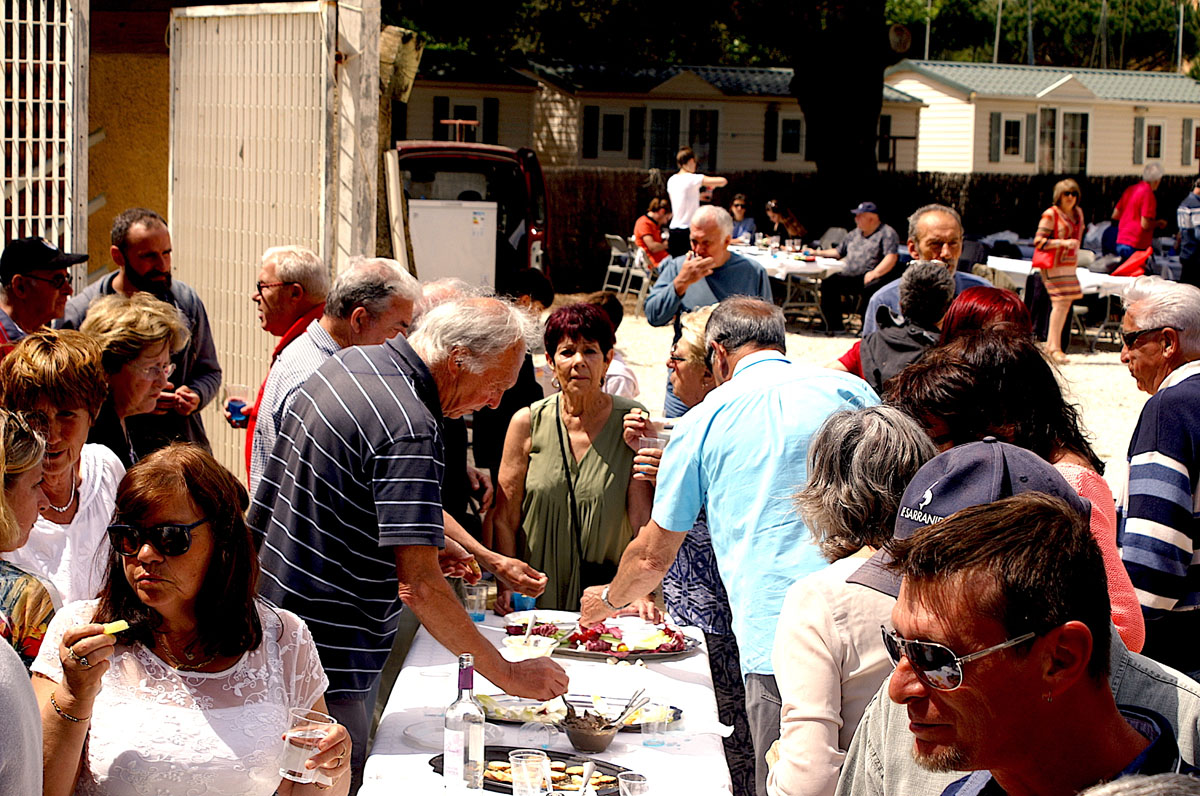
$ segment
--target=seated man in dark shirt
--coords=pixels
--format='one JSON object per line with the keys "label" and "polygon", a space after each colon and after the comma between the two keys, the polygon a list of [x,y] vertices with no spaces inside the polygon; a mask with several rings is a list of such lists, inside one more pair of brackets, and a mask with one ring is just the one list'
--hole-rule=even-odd
{"label": "seated man in dark shirt", "polygon": [[814,255],[842,259],[846,266],[841,272],[823,280],[820,288],[822,313],[827,324],[827,331],[836,332],[843,330],[842,310],[843,298],[850,297],[870,298],[875,291],[893,278],[892,274],[898,260],[899,239],[895,230],[881,221],[875,202],[863,202],[851,211],[854,215],[856,228],[837,247],[812,251]]}

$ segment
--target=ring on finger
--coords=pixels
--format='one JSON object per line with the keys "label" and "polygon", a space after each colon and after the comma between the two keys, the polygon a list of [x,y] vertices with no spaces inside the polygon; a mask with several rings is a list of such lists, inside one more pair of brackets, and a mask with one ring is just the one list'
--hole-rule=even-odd
{"label": "ring on finger", "polygon": [[80,656],[74,651],[73,647],[68,647],[68,656],[77,662],[81,667],[86,669],[92,667],[86,656]]}

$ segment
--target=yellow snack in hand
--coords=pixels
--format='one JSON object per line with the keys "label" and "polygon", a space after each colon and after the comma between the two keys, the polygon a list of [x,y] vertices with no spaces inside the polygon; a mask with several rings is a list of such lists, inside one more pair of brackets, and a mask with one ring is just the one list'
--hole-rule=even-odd
{"label": "yellow snack in hand", "polygon": [[118,620],[114,622],[103,624],[103,633],[107,635],[115,635],[129,629],[129,623],[125,620]]}

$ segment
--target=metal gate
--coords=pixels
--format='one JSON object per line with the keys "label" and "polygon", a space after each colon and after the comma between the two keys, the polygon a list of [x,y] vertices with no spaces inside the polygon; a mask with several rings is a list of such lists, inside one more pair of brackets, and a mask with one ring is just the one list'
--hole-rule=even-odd
{"label": "metal gate", "polygon": [[[199,292],[206,305],[226,384],[244,384],[255,390],[266,374],[275,340],[259,328],[251,295],[263,250],[274,245],[304,245],[318,252],[335,272],[352,254],[374,253],[378,84],[379,1],[352,7],[324,1],[174,9],[171,30],[171,149],[169,210],[176,274]],[[232,431],[223,420],[220,399],[206,409],[205,424],[218,459],[235,473],[244,474],[245,431]]]}
{"label": "metal gate", "polygon": [[4,200],[4,241],[39,234],[66,249],[86,252],[88,1],[77,4],[71,0],[6,0],[3,9],[3,29],[0,35],[0,97],[4,112],[3,165],[0,169]]}

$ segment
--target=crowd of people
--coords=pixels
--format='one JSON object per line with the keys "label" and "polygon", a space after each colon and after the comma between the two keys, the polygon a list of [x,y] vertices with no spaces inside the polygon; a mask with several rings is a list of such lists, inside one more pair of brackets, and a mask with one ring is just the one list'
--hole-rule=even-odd
{"label": "crowd of people", "polygon": [[[1196,508],[1200,451],[1200,287],[1139,277],[1126,291],[1121,360],[1149,398],[1129,445],[1128,476],[1110,479],[1057,375],[1055,346],[1036,343],[1029,310],[1014,294],[956,270],[964,239],[960,215],[944,204],[919,207],[908,220],[910,263],[895,280],[897,236],[868,201],[855,208],[856,230],[829,255],[848,261],[839,297],[868,299],[881,323],[824,368],[788,357],[785,322],[762,266],[729,250],[736,238],[757,233],[740,194],[732,212],[698,203],[698,191],[723,179],[698,174],[684,151],[671,199],[652,202],[640,243],[662,263],[644,307],[649,324],[674,327],[664,414],[674,424],[668,445],[642,447],[660,432],[616,349],[623,308],[611,293],[556,307],[553,288],[539,271],[522,273],[504,298],[454,279],[422,284],[391,259],[356,257],[332,281],[326,263],[301,246],[264,251],[252,289],[261,328],[276,340],[259,389],[225,406],[225,422],[245,430],[246,484],[214,460],[198,412],[220,390],[221,374],[202,300],[171,274],[171,234],[163,218],[144,208],[121,213],[112,229],[113,272],[72,299],[69,269],[84,259],[36,238],[10,242],[0,261],[0,468],[0,706],[0,781],[14,793],[355,793],[361,782],[373,718],[404,610],[453,653],[472,653],[478,671],[507,694],[543,700],[567,693],[568,674],[550,658],[508,662],[470,620],[447,578],[495,578],[497,614],[511,612],[518,596],[547,609],[578,610],[584,627],[627,612],[703,630],[720,718],[735,729],[724,744],[735,796],[1026,793],[1066,796],[1126,775],[1191,774],[1200,730]],[[280,780],[278,764],[292,708],[334,716],[315,744],[313,784]],[[1077,239],[1078,185],[1062,182],[1038,232],[1042,249],[1068,253]],[[686,250],[672,257],[659,227],[683,216]],[[1056,308],[1068,296],[1059,260],[1043,277]],[[555,388],[547,395],[533,373],[542,356]],[[774,203],[772,221],[788,234],[795,219]]]}

